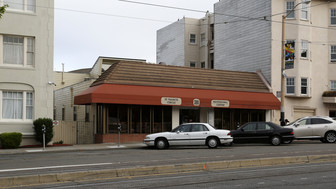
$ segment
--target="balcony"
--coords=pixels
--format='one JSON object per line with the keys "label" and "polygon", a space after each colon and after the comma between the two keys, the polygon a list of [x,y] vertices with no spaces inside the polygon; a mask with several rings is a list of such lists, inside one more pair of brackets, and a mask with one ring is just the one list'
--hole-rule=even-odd
{"label": "balcony", "polygon": [[336,104],[336,91],[325,91],[322,96],[323,102],[324,103],[329,103]]}

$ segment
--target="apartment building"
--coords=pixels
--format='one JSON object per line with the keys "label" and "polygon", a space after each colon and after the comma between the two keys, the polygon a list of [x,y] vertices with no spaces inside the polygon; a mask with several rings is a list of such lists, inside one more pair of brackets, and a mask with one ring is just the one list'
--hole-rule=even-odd
{"label": "apartment building", "polygon": [[21,145],[33,144],[36,143],[34,138],[33,123],[34,119],[46,117],[51,119],[53,115],[53,79],[54,26],[54,0],[41,1],[31,0],[0,0],[0,7],[7,3],[9,6],[0,21],[0,118],[0,133],[7,132],[19,132],[23,134],[23,140]]}
{"label": "apartment building", "polygon": [[[207,45],[213,44],[213,53],[214,69],[255,72],[260,69],[272,88],[273,94],[280,99],[281,93],[281,73],[285,76],[284,106],[285,118],[292,121],[300,117],[311,115],[319,115],[336,116],[336,101],[334,96],[328,97],[322,97],[326,91],[336,91],[336,2],[324,0],[303,1],[299,0],[279,0],[275,1],[265,0],[222,0],[214,4],[213,23],[213,39],[209,37]],[[171,40],[158,40],[157,51],[159,55],[169,51]],[[282,56],[282,42],[286,45],[285,70],[281,72]],[[280,118],[280,111],[274,109],[272,121],[278,122]],[[284,41],[282,37],[282,16],[286,16],[285,20]],[[174,61],[169,62],[158,56],[158,61],[175,65]],[[158,31],[158,38],[160,38],[160,33],[164,33],[168,26]],[[169,59],[174,60],[175,55],[171,52]],[[198,28],[204,27],[200,22],[203,18],[198,21]],[[201,40],[202,36],[196,34],[195,39]],[[182,31],[186,34],[194,31]],[[169,26],[177,25],[177,21]],[[183,48],[190,48],[187,44]],[[201,48],[200,44],[196,45]],[[187,62],[192,60],[184,60]]]}
{"label": "apartment building", "polygon": [[213,61],[214,52],[213,49],[214,45],[212,40],[214,35],[213,30],[214,16],[208,12],[205,17],[201,19],[186,18],[185,17],[157,31],[157,63],[170,65],[181,66],[204,68],[214,68]]}

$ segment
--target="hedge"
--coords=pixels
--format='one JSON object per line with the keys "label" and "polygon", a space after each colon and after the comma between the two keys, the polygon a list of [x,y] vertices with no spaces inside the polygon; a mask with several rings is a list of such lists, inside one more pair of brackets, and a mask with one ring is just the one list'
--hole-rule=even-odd
{"label": "hedge", "polygon": [[10,133],[4,133],[0,134],[0,139],[2,148],[5,149],[11,149],[18,148],[20,145],[22,141],[22,133],[14,132]]}

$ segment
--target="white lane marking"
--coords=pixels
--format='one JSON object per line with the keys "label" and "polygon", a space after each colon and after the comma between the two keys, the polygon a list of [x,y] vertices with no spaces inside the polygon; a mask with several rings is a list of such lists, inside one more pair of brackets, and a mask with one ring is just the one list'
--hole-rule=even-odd
{"label": "white lane marking", "polygon": [[25,168],[9,169],[4,169],[0,170],[0,172],[9,172],[18,171],[35,170],[50,169],[63,168],[76,167],[93,166],[107,165],[118,164],[116,163],[98,163],[94,164],[85,164],[69,165],[52,166],[40,167]]}
{"label": "white lane marking", "polygon": [[265,182],[264,182],[260,182],[256,184],[261,185],[265,184]]}
{"label": "white lane marking", "polygon": [[301,178],[301,180],[307,180],[309,178]]}

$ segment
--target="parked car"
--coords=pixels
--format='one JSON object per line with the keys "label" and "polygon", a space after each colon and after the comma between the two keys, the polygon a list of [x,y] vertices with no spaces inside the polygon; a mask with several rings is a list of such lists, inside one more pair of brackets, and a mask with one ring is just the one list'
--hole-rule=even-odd
{"label": "parked car", "polygon": [[159,149],[164,149],[170,146],[179,145],[206,145],[210,148],[215,148],[219,145],[224,144],[228,144],[232,143],[233,139],[230,134],[230,130],[217,130],[209,124],[205,123],[187,123],[179,126],[175,128],[170,132],[165,132],[150,134],[145,137],[144,142],[147,146],[153,146]]}
{"label": "parked car", "polygon": [[258,143],[263,142],[270,143],[273,145],[279,145],[282,143],[290,143],[294,138],[294,136],[293,129],[289,128],[284,128],[274,123],[270,122],[250,122],[245,124],[236,130],[231,131],[231,136],[234,138],[233,143]]}
{"label": "parked car", "polygon": [[294,132],[295,139],[318,139],[322,142],[334,143],[336,140],[336,122],[335,118],[316,116],[310,116],[308,117],[301,118],[285,126],[287,128],[291,128],[295,131]]}

